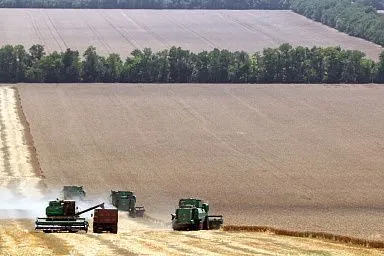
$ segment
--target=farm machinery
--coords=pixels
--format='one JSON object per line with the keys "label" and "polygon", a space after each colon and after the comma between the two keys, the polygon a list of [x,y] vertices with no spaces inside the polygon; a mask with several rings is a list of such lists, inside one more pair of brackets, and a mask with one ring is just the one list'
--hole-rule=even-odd
{"label": "farm machinery", "polygon": [[128,211],[130,217],[143,217],[144,215],[145,210],[143,206],[136,206],[136,197],[133,192],[129,191],[111,191],[111,197],[112,205],[116,207],[119,210],[124,211]]}
{"label": "farm machinery", "polygon": [[118,210],[116,209],[95,209],[94,213],[93,224],[93,233],[100,233],[106,231],[106,232],[110,232],[116,234],[118,230]]}
{"label": "farm machinery", "polygon": [[99,204],[79,212],[76,212],[76,208],[75,201],[71,200],[60,200],[58,199],[54,201],[50,201],[48,206],[46,208],[46,218],[37,218],[35,222],[35,230],[42,230],[46,233],[57,232],[63,232],[67,231],[73,233],[77,232],[82,230],[87,232],[89,224],[85,218],[78,217],[84,213],[90,211],[99,207],[104,208],[104,203]]}
{"label": "farm machinery", "polygon": [[83,188],[83,186],[74,186],[70,185],[72,186],[64,186],[62,191],[64,200],[82,200],[84,199],[86,194]]}
{"label": "farm machinery", "polygon": [[182,231],[185,230],[199,230],[220,229],[223,223],[223,215],[209,215],[209,205],[206,203],[202,203],[202,200],[193,198],[188,199],[180,199],[178,207],[175,212],[175,214],[172,214],[172,226],[174,230]]}

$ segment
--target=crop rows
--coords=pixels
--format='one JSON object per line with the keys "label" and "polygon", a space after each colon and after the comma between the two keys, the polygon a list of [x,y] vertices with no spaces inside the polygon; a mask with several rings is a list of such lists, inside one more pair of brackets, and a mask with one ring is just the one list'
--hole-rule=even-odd
{"label": "crop rows", "polygon": [[132,50],[148,47],[157,50],[169,49],[173,45],[196,51],[209,50],[215,48],[233,50],[244,50],[250,52],[261,51],[265,48],[270,47],[274,48],[284,43],[306,46],[341,46],[346,49],[353,49],[363,51],[370,57],[377,60],[382,48],[369,42],[348,36],[289,11],[271,11],[249,10],[245,11],[211,10],[108,10],[34,9],[0,9],[0,32],[2,36],[0,44],[21,44],[28,47],[34,44],[43,44],[49,52],[55,51],[62,51],[69,48],[83,52],[90,45],[95,46],[101,54],[118,53],[123,56],[128,56]]}

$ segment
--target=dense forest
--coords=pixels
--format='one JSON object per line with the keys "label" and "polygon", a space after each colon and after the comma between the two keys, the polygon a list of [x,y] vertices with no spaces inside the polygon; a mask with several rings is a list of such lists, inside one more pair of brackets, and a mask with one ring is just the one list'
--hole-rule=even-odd
{"label": "dense forest", "polygon": [[0,48],[0,83],[30,82],[37,83],[101,82],[148,83],[368,83],[373,82],[384,83],[384,53],[381,54],[380,61],[376,63],[366,58],[362,52],[346,50],[337,47],[317,48],[293,47],[286,43],[275,49],[269,48],[260,53],[250,54],[240,51],[233,52],[217,49],[195,53],[176,47],[158,52],[152,52],[151,49],[134,50],[129,58],[122,60],[118,54],[111,54],[105,57],[98,55],[95,48],[90,46],[81,57],[79,52],[68,49],[64,52],[54,52],[46,55],[43,45],[33,45],[28,51],[21,45],[13,46],[7,45]]}
{"label": "dense forest", "polygon": [[111,8],[122,9],[241,9],[271,9],[275,10],[282,9],[289,9],[289,0],[0,0],[0,8],[89,8],[91,9],[96,8],[107,9]]}
{"label": "dense forest", "polygon": [[371,6],[378,6],[383,4],[383,1],[373,1],[363,0],[352,2],[349,0],[291,0],[291,9],[296,12],[309,18],[322,23],[353,36],[360,37],[384,46],[384,16],[378,14],[376,9]]}

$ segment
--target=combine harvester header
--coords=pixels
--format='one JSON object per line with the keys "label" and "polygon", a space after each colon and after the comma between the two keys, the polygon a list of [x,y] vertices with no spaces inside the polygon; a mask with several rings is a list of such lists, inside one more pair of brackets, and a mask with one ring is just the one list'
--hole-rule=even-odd
{"label": "combine harvester header", "polygon": [[104,208],[104,203],[99,204],[79,212],[76,212],[76,208],[75,201],[67,200],[57,200],[53,201],[50,201],[48,206],[46,209],[46,218],[37,218],[35,222],[35,230],[42,230],[46,233],[57,232],[69,232],[74,233],[82,230],[87,232],[89,225],[88,221],[84,218],[80,218],[79,216],[84,213],[90,211],[99,207]]}

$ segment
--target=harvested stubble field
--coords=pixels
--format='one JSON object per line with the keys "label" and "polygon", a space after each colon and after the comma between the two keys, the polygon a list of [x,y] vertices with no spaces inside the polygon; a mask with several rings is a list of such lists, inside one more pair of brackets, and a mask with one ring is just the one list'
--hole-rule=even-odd
{"label": "harvested stubble field", "polygon": [[299,238],[279,236],[268,233],[238,232],[211,231],[197,232],[175,232],[162,228],[150,227],[132,220],[121,218],[119,234],[95,234],[91,233],[85,234],[81,233],[77,234],[60,233],[56,234],[46,234],[33,231],[33,222],[25,219],[0,221],[0,254],[5,255],[126,255],[210,255],[214,256],[225,255],[268,255],[273,256],[296,255],[332,255],[355,256],[369,256],[384,255],[383,250],[371,249],[305,238]]}
{"label": "harvested stubble field", "polygon": [[213,213],[224,213],[226,224],[263,225],[292,230],[308,230],[346,235],[383,241],[384,229],[381,223],[384,217],[382,209],[384,177],[381,172],[384,165],[384,87],[377,85],[362,86],[354,85],[327,86],[321,85],[182,85],[137,84],[125,85],[114,84],[72,85],[18,85],[24,111],[29,122],[42,169],[46,177],[45,182],[49,189],[55,189],[67,184],[82,184],[91,195],[106,198],[110,189],[131,189],[137,192],[139,204],[145,205],[150,215],[167,222],[180,197],[197,196],[210,201]]}
{"label": "harvested stubble field", "polygon": [[249,10],[240,11],[218,10],[92,10],[50,9],[0,9],[0,44],[22,44],[28,47],[33,44],[43,44],[48,52],[65,50],[66,48],[77,49],[82,53],[90,45],[95,46],[102,55],[115,52],[127,57],[133,49],[141,49],[149,47],[156,51],[166,49],[174,45],[195,51],[209,50],[215,48],[233,50],[244,50],[250,52],[260,51],[268,47],[276,47],[283,43],[305,46],[341,46],[346,49],[351,49],[363,51],[372,59],[377,60],[380,53],[383,49],[379,46],[361,39],[351,37],[321,24],[289,11],[271,11]]}

